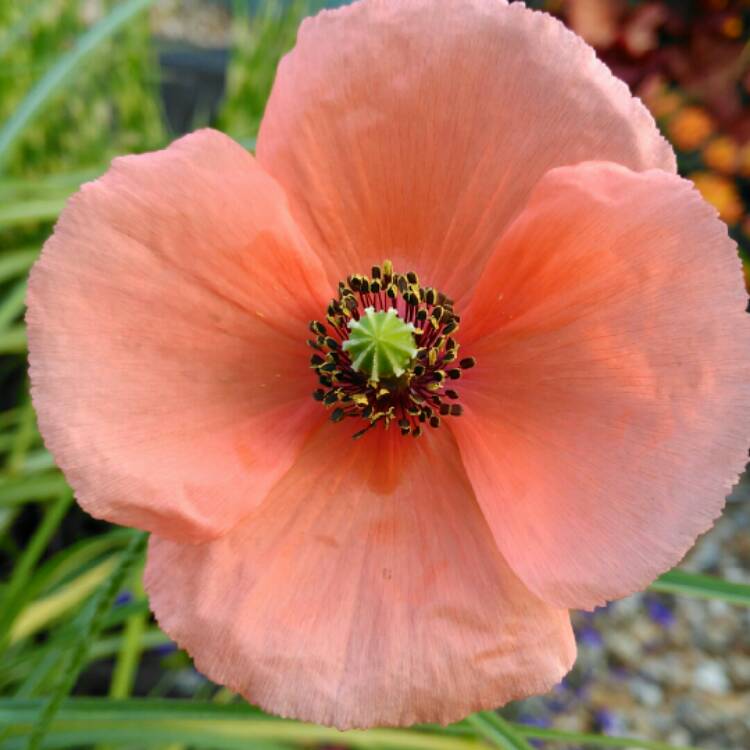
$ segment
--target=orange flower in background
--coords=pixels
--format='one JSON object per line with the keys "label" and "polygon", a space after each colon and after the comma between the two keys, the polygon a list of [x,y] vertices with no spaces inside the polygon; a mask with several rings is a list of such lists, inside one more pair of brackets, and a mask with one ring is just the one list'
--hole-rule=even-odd
{"label": "orange flower in background", "polygon": [[670,87],[661,77],[655,76],[643,86],[638,94],[654,117],[658,119],[666,118],[672,115],[680,109],[684,103],[684,98],[680,91]]}
{"label": "orange flower in background", "polygon": [[680,150],[689,151],[694,150],[702,146],[715,131],[716,127],[709,113],[701,107],[695,106],[687,106],[679,111],[669,120],[667,128],[671,142]]}
{"label": "orange flower in background", "polygon": [[303,22],[296,47],[281,63],[259,135],[256,159],[218,131],[202,130],[159,152],[122,158],[70,201],[30,278],[28,322],[33,396],[44,438],[87,511],[100,518],[152,531],[145,582],[159,625],[194,657],[197,669],[271,712],[346,728],[450,720],[551,688],[572,665],[576,652],[567,609],[590,608],[639,589],[675,563],[721,511],[725,494],[746,461],[750,340],[737,249],[713,210],[675,170],[674,155],[646,110],[575,35],[549,16],[495,0],[366,0]]}
{"label": "orange flower in background", "polygon": [[739,155],[739,171],[742,176],[746,178],[750,178],[750,143],[746,143],[740,148]]}
{"label": "orange flower in background", "polygon": [[710,141],[704,148],[702,154],[704,163],[708,167],[724,174],[732,174],[736,171],[740,158],[740,150],[735,140],[728,136],[717,136]]}
{"label": "orange flower in background", "polygon": [[730,224],[735,224],[743,217],[744,208],[734,181],[718,174],[707,172],[696,172],[689,176],[705,200],[712,204],[717,210],[722,220]]}

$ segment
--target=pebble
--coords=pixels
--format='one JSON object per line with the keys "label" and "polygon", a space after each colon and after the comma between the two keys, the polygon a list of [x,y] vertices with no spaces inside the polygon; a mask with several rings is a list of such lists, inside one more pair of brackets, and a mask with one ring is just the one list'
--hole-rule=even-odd
{"label": "pebble", "polygon": [[[750,656],[738,656],[729,661],[728,669],[729,677],[735,688],[740,689],[750,688]],[[750,707],[747,714],[750,716]]]}
{"label": "pebble", "polygon": [[655,707],[661,704],[663,700],[663,691],[658,685],[640,678],[633,678],[630,683],[630,690],[638,702],[646,706]]}
{"label": "pebble", "polygon": [[693,675],[693,680],[696,687],[707,692],[722,695],[728,693],[730,689],[730,681],[725,669],[721,662],[714,660],[703,660],[695,669]]}
{"label": "pebble", "polygon": [[[629,597],[592,613],[572,613],[579,640],[579,657],[575,669],[551,699],[531,704],[528,711],[553,727],[603,733],[614,736],[631,736],[704,750],[750,750],[750,609],[714,600],[649,593]],[[681,567],[748,583],[750,570],[750,502],[732,502],[712,530],[702,537]]]}

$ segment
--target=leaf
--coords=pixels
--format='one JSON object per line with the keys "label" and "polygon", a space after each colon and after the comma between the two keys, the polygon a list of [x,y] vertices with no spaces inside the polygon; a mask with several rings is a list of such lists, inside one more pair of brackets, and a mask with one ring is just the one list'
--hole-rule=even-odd
{"label": "leaf", "polygon": [[27,340],[25,326],[19,325],[0,333],[0,354],[24,353],[27,348]]}
{"label": "leaf", "polygon": [[78,66],[88,56],[103,42],[125,25],[129,20],[152,4],[153,0],[127,0],[116,5],[110,13],[81,36],[71,50],[60,57],[57,61],[34,86],[0,130],[0,168],[4,164],[14,143],[21,137],[27,127],[42,110],[52,96],[60,91],[69,81]]}
{"label": "leaf", "polygon": [[145,533],[133,534],[132,539],[106,583],[100,588],[95,598],[91,615],[80,631],[77,642],[69,652],[65,652],[60,660],[60,678],[51,695],[39,713],[28,744],[28,750],[39,750],[46,734],[63,701],[71,691],[83,666],[92,641],[97,637],[103,625],[105,616],[134,566],[142,560],[148,537]]}
{"label": "leaf", "polygon": [[57,530],[72,501],[72,493],[68,490],[63,490],[56,502],[47,507],[44,517],[25,547],[21,557],[17,560],[8,583],[0,600],[0,632],[4,632],[18,609],[24,594],[33,570],[53,535]]}
{"label": "leaf", "polygon": [[[101,639],[92,645],[89,656],[89,661],[108,658],[119,653],[127,641],[127,635]],[[147,628],[140,634],[138,643],[140,650],[148,650],[167,645],[172,643],[171,639],[158,628]]]}
{"label": "leaf", "polygon": [[494,747],[502,748],[502,750],[533,750],[523,737],[506,721],[494,712],[485,711],[473,715],[467,718],[466,722]]}
{"label": "leaf", "polygon": [[0,230],[20,224],[35,222],[46,222],[55,220],[67,201],[65,196],[49,198],[21,201],[0,206]]}
{"label": "leaf", "polygon": [[10,279],[15,278],[26,273],[38,256],[40,250],[34,246],[30,248],[22,248],[3,252],[2,257],[0,257],[0,283],[4,282]]}
{"label": "leaf", "polygon": [[23,279],[16,282],[0,303],[0,330],[4,330],[8,328],[10,324],[14,323],[23,312],[25,307],[26,287],[26,280]]}
{"label": "leaf", "polygon": [[656,592],[690,596],[700,598],[721,600],[733,604],[745,606],[750,606],[750,585],[725,580],[717,577],[689,572],[676,569],[663,575],[650,585],[650,589]]}
{"label": "leaf", "polygon": [[[456,738],[412,730],[380,729],[340,733],[337,729],[298,722],[271,719],[246,705],[236,704],[225,705],[174,700],[146,700],[132,699],[125,701],[86,699],[71,699],[64,703],[55,722],[50,726],[49,739],[65,738],[68,742],[56,747],[103,742],[113,746],[134,745],[144,748],[176,742],[225,750],[245,750],[265,742],[282,743],[287,746],[306,747],[312,744],[345,745],[353,749],[366,748],[389,750],[486,750],[485,744],[472,738]],[[0,699],[0,726],[6,723],[10,727],[9,736],[26,736],[35,724],[39,711],[39,701],[16,701]]]}
{"label": "leaf", "polygon": [[0,479],[0,506],[21,504],[31,501],[45,501],[57,498],[68,486],[63,476],[58,471],[45,475],[15,479]]}
{"label": "leaf", "polygon": [[632,737],[620,737],[605,735],[573,732],[516,725],[517,731],[528,738],[559,743],[583,745],[594,745],[598,748],[625,748],[629,750],[696,750],[689,747],[672,745],[663,742]]}
{"label": "leaf", "polygon": [[[120,701],[73,697],[64,702],[49,731],[49,747],[72,747],[100,742],[115,746],[135,745],[141,748],[157,747],[171,742],[222,750],[239,750],[267,746],[261,743],[275,743],[280,746],[308,748],[312,745],[325,744],[359,749],[398,750],[488,750],[484,733],[481,738],[453,732],[466,724],[427,731],[423,728],[358,730],[343,732],[326,727],[269,717],[247,704],[224,704],[174,699],[131,699]],[[523,739],[533,738],[570,745],[658,750],[691,750],[658,742],[634,738],[567,732],[511,724],[501,719],[503,730]],[[27,737],[37,720],[41,704],[38,700],[0,699],[0,725],[9,727],[9,737]],[[481,721],[494,726],[501,726],[486,712],[479,715]]]}
{"label": "leaf", "polygon": [[[111,677],[109,697],[113,699],[121,699],[129,697],[133,689],[141,654],[144,648],[144,635],[146,631],[148,617],[147,613],[137,613],[130,616],[125,622],[120,644]],[[137,575],[133,576],[132,585],[139,594],[145,595],[140,582],[142,571],[136,570]],[[167,641],[166,637],[159,631],[155,632],[160,635]]]}
{"label": "leaf", "polygon": [[115,574],[122,562],[122,555],[113,555],[81,575],[52,594],[29,605],[22,611],[11,627],[9,634],[10,643],[12,644],[29,637],[49,626],[82,604],[91,593]]}
{"label": "leaf", "polygon": [[78,169],[71,172],[62,172],[30,178],[21,178],[7,177],[0,180],[0,203],[20,202],[25,199],[34,198],[54,198],[65,197],[79,188],[82,183],[97,178],[106,168],[106,164],[93,166],[85,169]]}

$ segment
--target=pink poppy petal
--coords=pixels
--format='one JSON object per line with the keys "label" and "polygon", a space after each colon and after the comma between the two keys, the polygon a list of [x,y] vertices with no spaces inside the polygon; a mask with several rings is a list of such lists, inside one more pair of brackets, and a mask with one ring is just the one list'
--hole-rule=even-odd
{"label": "pink poppy petal", "polygon": [[552,171],[539,183],[526,208],[500,243],[466,313],[462,340],[479,362],[461,385],[466,415],[453,423],[468,473],[499,546],[512,568],[536,594],[558,607],[589,608],[640,589],[675,564],[721,511],[727,491],[745,464],[750,427],[750,329],[736,248],[713,210],[685,180],[657,170],[638,174],[613,164],[591,163]]}
{"label": "pink poppy petal", "polygon": [[589,159],[611,160],[638,170],[649,168],[675,169],[674,155],[643,105],[596,59],[592,50],[552,16],[495,0],[413,0],[364,0],[342,9],[324,12],[301,25],[296,48],[282,61],[261,128],[257,150],[259,162],[285,187],[295,216],[323,260],[332,283],[352,272],[367,272],[372,265],[390,257],[399,269],[417,271],[426,282],[441,289],[460,302],[478,279],[498,237],[523,207],[532,187],[548,169]]}
{"label": "pink poppy petal", "polygon": [[324,425],[311,440],[293,468],[255,512],[226,536],[196,547],[152,537],[145,579],[151,605],[162,628],[194,657],[197,670],[273,713],[344,728],[457,720],[471,712],[551,688],[570,667],[576,653],[567,612],[547,606],[525,588],[500,556],[473,496],[449,430],[438,430],[421,440],[404,440],[396,432],[374,431],[353,442],[349,423]]}
{"label": "pink poppy petal", "polygon": [[204,539],[228,530],[264,497],[269,487],[290,467],[320,408],[312,398],[305,324],[325,306],[329,293],[322,269],[287,212],[282,191],[243,148],[217,131],[200,131],[159,152],[115,160],[110,170],[71,199],[32,273],[27,303],[32,391],[43,437],[75,490],[79,502],[92,515],[179,539]]}

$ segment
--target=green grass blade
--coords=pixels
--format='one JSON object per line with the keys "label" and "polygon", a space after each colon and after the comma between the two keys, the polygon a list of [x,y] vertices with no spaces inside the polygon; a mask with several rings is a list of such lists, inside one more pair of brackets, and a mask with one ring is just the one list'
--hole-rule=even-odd
{"label": "green grass blade", "polygon": [[20,465],[19,471],[28,474],[33,474],[51,471],[56,468],[56,464],[51,454],[46,449],[40,448],[29,452],[24,456]]}
{"label": "green grass blade", "polygon": [[[175,743],[167,742],[172,733],[165,733],[166,739],[161,739],[153,735],[148,737],[142,742],[137,728],[129,727],[119,731],[122,735],[117,737],[115,742],[109,742],[111,747],[124,747],[128,750],[145,750],[145,748],[157,748],[157,750],[230,750],[292,750],[293,746],[265,741],[255,740],[250,744],[243,740],[227,740],[221,744],[209,743],[198,744],[194,743]],[[41,750],[90,750],[92,742],[101,741],[101,736],[89,734],[85,728],[79,726],[72,730],[65,730],[46,737]],[[27,750],[26,740],[21,736],[5,741],[2,745],[2,750]],[[305,746],[305,750],[313,750],[311,746]],[[95,750],[101,746],[94,745]]]}
{"label": "green grass blade", "polygon": [[22,135],[29,124],[39,115],[50,98],[61,90],[64,85],[68,83],[76,69],[98,46],[125,25],[130,19],[150,6],[154,0],[127,0],[116,5],[112,11],[80,37],[74,47],[59,59],[36,84],[0,130],[0,169],[4,165],[14,144]]}
{"label": "green grass blade", "polygon": [[106,169],[106,164],[99,164],[69,172],[62,172],[41,176],[36,176],[32,179],[8,177],[0,180],[0,204],[19,202],[26,199],[45,198],[58,198],[67,196],[79,188],[82,183],[95,179]]}
{"label": "green grass blade", "polygon": [[[25,394],[23,406],[21,406],[15,434],[9,448],[5,466],[8,476],[12,477],[21,473],[27,455],[35,440],[40,439],[36,424],[36,415],[29,396]],[[26,394],[28,394],[28,381],[27,386]]]}
{"label": "green grass blade", "polygon": [[[29,698],[35,695],[39,691],[59,660],[59,656],[54,649],[48,649],[41,654],[39,659],[17,692],[17,698]],[[0,740],[3,738],[0,733]],[[0,720],[0,727],[2,723]]]}
{"label": "green grass blade", "polygon": [[47,222],[55,220],[64,206],[67,199],[66,195],[58,197],[27,200],[0,206],[0,229],[6,229],[16,225],[37,222]]}
{"label": "green grass blade", "polygon": [[[267,717],[246,704],[226,704],[170,699],[130,699],[123,701],[89,698],[72,698],[64,702],[49,732],[50,747],[71,747],[75,745],[103,742],[113,746],[134,745],[146,749],[172,742],[182,742],[191,747],[207,746],[217,750],[245,750],[249,747],[263,747],[262,743],[280,743],[284,746],[308,748],[313,745],[324,744],[369,750],[488,750],[484,732],[481,738],[451,733],[451,726],[442,732],[434,731],[387,729],[342,732],[326,727]],[[522,739],[536,739],[568,745],[649,750],[692,750],[656,741],[545,729],[508,723],[501,720],[504,731]],[[7,726],[11,737],[27,737],[37,720],[42,704],[39,700],[0,699],[0,726]],[[500,726],[485,713],[478,715],[490,725]],[[504,747],[524,747],[517,744]]]}
{"label": "green grass blade", "polygon": [[122,624],[129,618],[138,614],[147,615],[150,611],[147,599],[143,598],[120,605],[108,614],[105,623],[105,629]]}
{"label": "green grass blade", "polygon": [[0,258],[0,283],[4,282],[25,274],[39,255],[39,250],[36,246],[29,248],[20,248],[15,250],[4,252]]}
{"label": "green grass blade", "polygon": [[14,285],[6,294],[0,305],[0,330],[6,330],[9,325],[17,320],[22,313],[25,307],[26,285],[26,280],[22,279],[14,284]]}
{"label": "green grass blade", "polygon": [[70,652],[66,652],[61,660],[60,679],[49,699],[41,710],[29,740],[28,750],[39,750],[53,720],[63,701],[70,693],[84,664],[86,656],[92,642],[98,635],[101,630],[106,614],[112,606],[116,597],[133,568],[142,560],[148,537],[144,532],[134,535],[117,566],[109,579],[98,592],[90,618],[80,632],[78,641]]}
{"label": "green grass blade", "polygon": [[52,557],[44,562],[35,572],[33,581],[34,595],[43,595],[51,593],[65,583],[70,582],[95,563],[103,559],[116,549],[124,549],[130,541],[133,533],[131,529],[117,528],[111,530],[98,536],[87,537],[65,547]]}
{"label": "green grass blade", "polygon": [[[298,722],[270,719],[244,705],[224,705],[211,703],[173,700],[148,701],[133,699],[126,701],[72,699],[64,703],[49,730],[49,740],[65,739],[66,743],[53,746],[73,746],[84,738],[83,744],[102,742],[112,746],[158,747],[166,743],[180,742],[192,747],[210,747],[216,750],[244,750],[272,744],[306,748],[316,744],[343,745],[352,749],[385,750],[487,750],[487,744],[474,738],[458,738],[409,730],[381,729],[341,733],[335,729]],[[26,736],[32,731],[39,714],[39,702],[0,700],[0,726],[9,726],[9,736]]]}
{"label": "green grass blade", "polygon": [[11,577],[0,601],[0,632],[5,632],[23,603],[29,580],[34,569],[51,538],[58,528],[72,501],[72,493],[66,489],[55,503],[48,506],[44,516],[14,567]]}
{"label": "green grass blade", "polygon": [[546,742],[563,743],[568,747],[573,743],[579,746],[594,746],[598,748],[625,748],[629,750],[698,750],[687,746],[677,746],[659,741],[643,739],[634,737],[621,737],[606,735],[572,732],[519,725],[514,725],[517,732],[527,738],[541,740]]}
{"label": "green grass blade", "polygon": [[93,592],[113,576],[119,568],[123,558],[118,554],[106,559],[44,598],[34,601],[23,609],[9,630],[8,636],[12,645],[49,627],[80,607]]}
{"label": "green grass blade", "polygon": [[717,599],[733,604],[750,607],[750,585],[725,580],[717,577],[689,572],[676,569],[661,576],[650,587],[651,591],[709,599]]}
{"label": "green grass blade", "polygon": [[523,737],[506,721],[501,717],[493,712],[486,711],[475,714],[467,718],[466,722],[482,737],[492,746],[506,750],[533,750]]}
{"label": "green grass blade", "polygon": [[68,486],[63,476],[57,472],[46,475],[0,480],[0,506],[8,506],[22,504],[29,502],[49,501],[58,497]]}
{"label": "green grass blade", "polygon": [[[122,699],[130,697],[136,677],[139,662],[143,648],[143,636],[146,630],[148,615],[144,613],[137,613],[132,615],[126,620],[119,649],[112,673],[109,693],[109,697],[113,699]],[[133,581],[134,587],[138,594],[145,595],[138,581]],[[134,578],[140,579],[140,570]]]}
{"label": "green grass blade", "polygon": [[[116,636],[108,638],[102,638],[92,645],[89,656],[90,661],[109,658],[122,652],[123,646],[129,636],[127,632],[121,636]],[[138,646],[139,652],[152,649],[172,643],[171,639],[157,628],[147,628],[139,635]],[[138,618],[145,622],[146,617],[142,615]],[[123,689],[118,686],[119,690]]]}
{"label": "green grass blade", "polygon": [[25,327],[23,325],[19,325],[9,329],[4,332],[0,333],[0,355],[22,353],[26,352],[27,348],[27,339]]}

